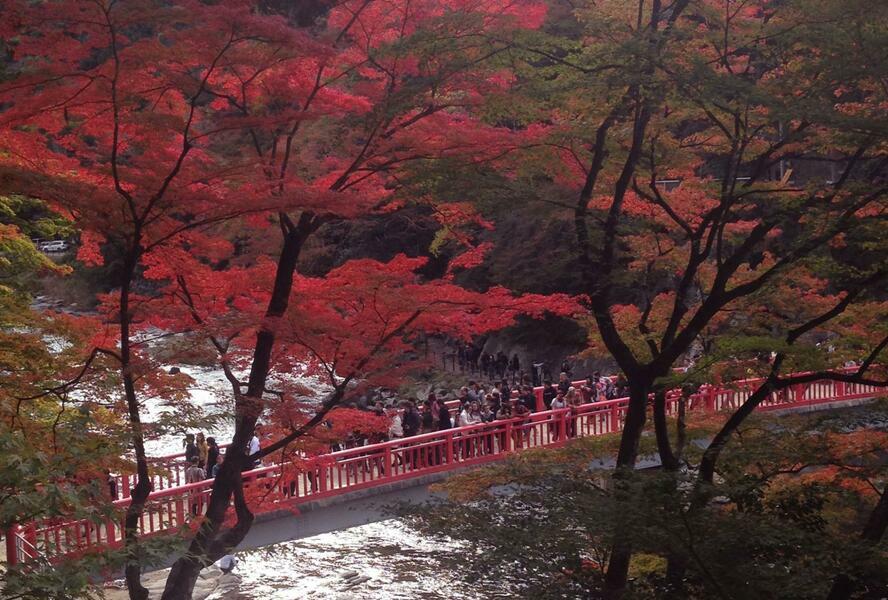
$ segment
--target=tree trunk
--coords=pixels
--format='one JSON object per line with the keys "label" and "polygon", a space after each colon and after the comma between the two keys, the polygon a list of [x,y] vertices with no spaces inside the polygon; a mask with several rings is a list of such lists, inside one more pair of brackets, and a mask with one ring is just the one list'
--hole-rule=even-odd
{"label": "tree trunk", "polygon": [[120,349],[120,363],[129,420],[131,439],[136,462],[137,480],[130,494],[130,502],[125,514],[123,531],[126,559],[125,578],[130,600],[145,600],[148,596],[148,591],[141,583],[141,559],[139,550],[138,529],[140,519],[144,511],[145,503],[152,489],[144,443],[144,436],[132,367],[132,350],[130,336],[130,329],[132,317],[130,306],[130,293],[136,266],[138,262],[139,240],[138,235],[133,244],[132,249],[124,264],[124,272],[121,284],[119,313]]}
{"label": "tree trunk", "polygon": [[[650,382],[638,382],[629,377],[630,398],[614,475],[614,494],[618,501],[629,494],[627,478],[634,469],[637,458],[640,439],[645,425]],[[631,542],[627,539],[626,524],[621,520],[616,523],[615,535],[605,580],[605,597],[615,599],[622,597],[627,581],[632,551]]]}
{"label": "tree trunk", "polygon": [[658,452],[660,457],[662,466],[665,470],[673,472],[678,470],[679,466],[679,462],[672,450],[671,443],[669,437],[668,426],[666,414],[666,394],[665,390],[660,390],[655,393],[653,408],[653,415]]}
{"label": "tree trunk", "polygon": [[[673,452],[669,436],[666,414],[666,391],[656,392],[654,399],[653,414],[658,451],[664,471],[674,474],[678,472],[680,465],[680,461],[677,454],[683,452],[685,441],[684,421],[685,411],[685,398],[683,394],[679,401],[677,432],[677,453]],[[680,548],[675,548],[668,552],[666,576],[667,590],[664,597],[677,600],[685,597],[683,582],[688,560],[686,553]],[[679,494],[679,489],[674,478],[670,481],[672,493]]]}
{"label": "tree trunk", "polygon": [[123,531],[126,555],[125,578],[127,587],[131,600],[145,600],[148,596],[148,590],[140,583],[141,559],[139,550],[138,529],[140,519],[144,511],[146,501],[152,490],[151,480],[149,475],[138,405],[136,398],[132,375],[127,372],[124,366],[124,383],[137,466],[137,481],[130,494],[130,502],[125,514]]}
{"label": "tree trunk", "polygon": [[[660,457],[663,470],[669,473],[676,474],[680,466],[680,460],[673,451],[669,436],[666,412],[666,390],[656,392],[654,399],[653,413],[658,452]],[[677,600],[685,597],[683,582],[688,560],[686,553],[680,548],[675,548],[668,552],[666,576],[667,590],[664,597]],[[684,442],[684,407],[685,399],[683,395],[679,402],[679,411],[677,428],[678,434],[677,447],[679,452],[683,452]],[[670,482],[672,492],[678,495],[679,489],[674,478]]]}
{"label": "tree trunk", "polygon": [[646,422],[646,413],[650,388],[650,382],[645,381],[637,383],[633,381],[633,377],[629,377],[630,394],[627,412],[623,428],[616,466],[617,471],[634,469],[637,458],[640,439]]}
{"label": "tree trunk", "polygon": [[[304,241],[315,228],[315,218],[309,213],[305,213],[295,227],[285,215],[281,215],[284,241],[277,265],[273,291],[266,313],[266,321],[258,332],[246,393],[235,397],[236,416],[235,432],[218,474],[214,481],[205,519],[189,546],[188,552],[175,562],[167,579],[162,600],[189,600],[200,571],[232,550],[247,534],[254,520],[244,498],[241,472],[248,462],[247,447],[263,408],[263,395],[271,365],[271,356],[275,341],[272,321],[286,313],[298,260]],[[233,496],[238,522],[227,531],[220,531]]]}
{"label": "tree trunk", "polygon": [[675,456],[680,462],[683,458],[687,442],[686,423],[687,401],[687,396],[683,393],[679,400],[676,427],[676,447]]}

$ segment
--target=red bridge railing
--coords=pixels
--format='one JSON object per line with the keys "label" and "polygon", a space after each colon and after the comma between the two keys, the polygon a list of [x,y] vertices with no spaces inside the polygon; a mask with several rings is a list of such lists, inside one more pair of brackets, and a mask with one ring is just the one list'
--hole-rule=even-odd
{"label": "red bridge railing", "polygon": [[[243,473],[246,493],[254,513],[261,514],[290,509],[311,501],[433,473],[489,462],[527,448],[561,446],[573,437],[601,435],[621,431],[628,404],[628,397],[569,408],[534,413],[524,418],[514,418],[419,435],[393,441],[354,448],[306,459],[300,463],[267,466]],[[114,502],[116,517],[107,520],[87,519],[48,519],[32,522],[7,532],[7,561],[11,564],[33,561],[54,562],[85,553],[123,545],[121,522],[130,499],[123,498]],[[150,496],[139,524],[139,535],[144,537],[182,532],[200,518],[208,502],[213,483],[212,479],[186,485],[178,485],[184,478],[178,465],[180,454],[158,460],[167,470],[157,472],[155,483],[160,484]],[[759,405],[760,410],[792,408],[875,397],[886,393],[885,389],[864,385],[822,380],[773,393]],[[687,412],[711,412],[738,408],[760,384],[761,380],[745,380],[720,388],[705,386],[688,398]],[[680,391],[667,394],[667,411],[677,413]]]}

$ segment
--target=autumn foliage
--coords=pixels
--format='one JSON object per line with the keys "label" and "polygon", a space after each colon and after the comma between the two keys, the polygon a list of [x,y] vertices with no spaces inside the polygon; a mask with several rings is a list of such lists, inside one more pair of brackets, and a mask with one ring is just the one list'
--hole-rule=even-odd
{"label": "autumn foliage", "polygon": [[[845,378],[881,383],[886,336],[884,213],[886,194],[884,34],[871,24],[886,16],[862,1],[699,1],[363,0],[324,2],[161,0],[2,0],[3,71],[0,75],[0,193],[37,201],[65,219],[77,239],[77,268],[108,274],[93,315],[49,315],[34,328],[61,332],[77,342],[56,356],[41,349],[41,335],[22,336],[0,360],[21,353],[24,369],[10,369],[16,393],[4,393],[3,419],[26,429],[11,399],[40,402],[34,424],[46,431],[47,415],[74,392],[107,428],[124,423],[135,479],[125,521],[128,588],[133,599],[145,598],[137,528],[152,487],[145,442],[158,433],[194,422],[187,400],[189,379],[164,367],[194,352],[220,366],[226,377],[234,438],[188,552],[174,566],[163,600],[188,598],[200,568],[236,546],[253,522],[239,473],[256,459],[245,450],[257,424],[264,421],[263,451],[300,464],[357,428],[378,434],[386,422],[341,405],[371,387],[394,387],[410,373],[429,366],[419,348],[430,335],[465,341],[505,328],[521,316],[575,318],[588,330],[588,354],[611,358],[627,379],[631,398],[617,460],[620,470],[633,469],[652,401],[659,452],[668,471],[678,464],[666,430],[663,394],[668,387],[758,375],[766,382],[716,436],[702,460],[700,485],[711,484],[719,454],[759,399],[790,382],[793,371],[827,372],[853,359],[860,367]],[[560,295],[517,294],[493,281],[471,278],[496,250],[494,217],[535,205],[534,224],[562,223],[558,245],[578,286]],[[420,252],[399,247],[368,258],[336,236],[352,224],[391,219],[409,210],[423,213],[431,242]],[[1,270],[68,272],[36,254],[16,223],[0,223]],[[618,596],[626,583],[631,549],[617,539],[607,585]],[[145,402],[159,397],[175,409],[148,423]],[[20,298],[10,303],[9,329],[31,319]],[[167,337],[186,342],[161,360],[151,344]],[[323,267],[305,265],[321,241],[333,250]]]}

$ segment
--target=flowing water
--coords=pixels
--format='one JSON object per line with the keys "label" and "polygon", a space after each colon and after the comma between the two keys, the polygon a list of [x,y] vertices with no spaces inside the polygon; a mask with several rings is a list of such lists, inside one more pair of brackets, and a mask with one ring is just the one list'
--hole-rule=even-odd
{"label": "flowing water", "polygon": [[216,593],[211,600],[365,600],[451,599],[464,600],[513,597],[501,584],[488,582],[469,583],[461,574],[470,548],[459,542],[426,538],[400,521],[393,519],[240,553],[236,570],[240,580],[236,590]]}

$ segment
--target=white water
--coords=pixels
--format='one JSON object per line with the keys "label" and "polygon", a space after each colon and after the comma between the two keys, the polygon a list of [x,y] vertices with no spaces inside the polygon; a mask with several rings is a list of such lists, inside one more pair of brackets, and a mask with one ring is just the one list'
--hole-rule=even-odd
{"label": "white water", "polygon": [[461,576],[461,567],[465,562],[464,558],[471,549],[465,544],[450,540],[434,540],[424,537],[397,520],[389,520],[237,554],[239,563],[235,571],[241,580],[237,590],[211,596],[210,600],[294,600],[306,598],[313,600],[383,600],[441,599],[467,600],[514,597],[500,585],[467,583]]}
{"label": "white water", "polygon": [[[221,369],[187,365],[168,365],[163,368],[168,369],[173,366],[177,366],[182,373],[190,377],[194,381],[188,388],[188,402],[199,409],[207,416],[229,414],[233,411],[233,395],[231,386]],[[170,434],[146,441],[146,449],[149,456],[156,457],[183,452],[182,434]],[[227,444],[233,435],[234,425],[233,418],[225,418],[216,427],[203,429],[204,435],[215,437],[218,444]],[[305,374],[293,374],[287,377],[288,381],[316,391],[319,396],[329,388],[316,378]],[[155,419],[164,411],[169,410],[161,398],[149,398],[143,404],[144,421],[150,422]]]}

